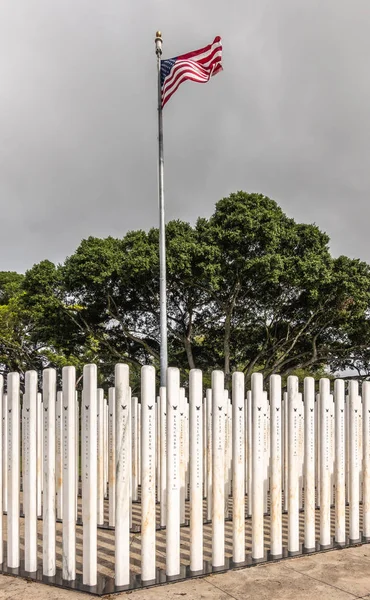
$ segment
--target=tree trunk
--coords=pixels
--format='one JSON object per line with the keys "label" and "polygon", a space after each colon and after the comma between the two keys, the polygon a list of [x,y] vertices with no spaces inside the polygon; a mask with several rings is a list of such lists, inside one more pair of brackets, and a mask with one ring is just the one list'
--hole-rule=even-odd
{"label": "tree trunk", "polygon": [[227,313],[225,321],[224,340],[224,365],[225,385],[225,389],[229,389],[230,385],[230,343],[231,329],[231,325],[232,307],[228,313]]}
{"label": "tree trunk", "polygon": [[186,336],[185,335],[184,342],[185,348],[188,362],[189,366],[190,369],[194,369],[196,368],[193,355],[192,348],[191,339]]}
{"label": "tree trunk", "polygon": [[235,307],[238,294],[240,290],[240,282],[238,281],[235,286],[234,293],[232,297],[227,311],[226,312],[225,324],[224,333],[224,365],[225,385],[225,389],[230,389],[231,380],[230,365],[230,349],[231,327],[231,323],[233,312]]}
{"label": "tree trunk", "polygon": [[188,362],[189,366],[190,369],[194,369],[196,368],[193,354],[192,349],[191,334],[192,336],[192,313],[190,313],[189,318],[186,334],[184,338],[184,343]]}

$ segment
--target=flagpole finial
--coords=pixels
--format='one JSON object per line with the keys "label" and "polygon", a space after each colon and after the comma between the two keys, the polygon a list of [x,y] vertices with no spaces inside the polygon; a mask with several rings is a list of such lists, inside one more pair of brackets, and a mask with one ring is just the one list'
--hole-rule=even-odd
{"label": "flagpole finial", "polygon": [[155,40],[156,52],[157,56],[161,56],[162,52],[162,35],[160,31],[157,31],[156,34]]}

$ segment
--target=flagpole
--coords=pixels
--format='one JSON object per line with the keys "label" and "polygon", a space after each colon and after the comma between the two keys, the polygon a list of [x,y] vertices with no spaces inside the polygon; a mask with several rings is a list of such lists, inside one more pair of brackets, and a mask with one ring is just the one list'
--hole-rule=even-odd
{"label": "flagpole", "polygon": [[161,77],[161,69],[162,39],[161,32],[157,31],[155,41],[157,61],[158,91],[158,186],[159,208],[159,244],[160,266],[160,387],[166,387],[166,377],[168,362],[167,337],[167,328],[166,277],[166,257],[165,234],[164,188],[163,181],[164,164],[163,147],[163,129],[162,106]]}

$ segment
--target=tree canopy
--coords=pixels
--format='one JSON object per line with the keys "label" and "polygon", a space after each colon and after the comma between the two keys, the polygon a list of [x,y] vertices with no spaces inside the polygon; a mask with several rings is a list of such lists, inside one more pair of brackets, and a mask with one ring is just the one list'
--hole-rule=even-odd
{"label": "tree canopy", "polygon": [[[253,371],[262,370],[266,377],[273,373],[309,372],[314,375],[326,368],[333,371],[351,368],[359,375],[369,376],[368,360],[370,354],[370,268],[367,263],[342,256],[334,259],[329,252],[329,237],[314,224],[301,224],[286,216],[277,203],[263,195],[240,191],[218,201],[210,218],[200,218],[194,226],[181,221],[170,221],[166,227],[169,348],[169,363],[183,369],[200,368],[207,373],[216,368],[224,370],[228,382],[232,370],[241,370],[249,377]],[[130,231],[121,239],[88,237],[60,266],[45,260],[33,266],[25,275],[9,272],[0,272],[0,362],[3,372],[73,364],[79,369],[87,362],[97,362],[103,377],[109,377],[117,361],[130,363],[138,381],[140,365],[149,363],[159,367],[159,281],[158,228],[147,231]]]}

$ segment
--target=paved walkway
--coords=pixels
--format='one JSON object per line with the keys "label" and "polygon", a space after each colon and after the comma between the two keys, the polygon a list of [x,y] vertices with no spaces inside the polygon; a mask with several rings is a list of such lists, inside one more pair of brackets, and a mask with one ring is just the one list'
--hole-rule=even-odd
{"label": "paved walkway", "polygon": [[[343,550],[338,550],[295,559],[286,560],[275,564],[270,563],[250,568],[183,582],[111,596],[104,597],[126,599],[129,595],[131,600],[209,600],[279,600],[350,600],[360,598],[370,600],[370,544]],[[6,576],[0,576],[0,600],[86,600],[94,597],[75,592],[71,592]]]}

